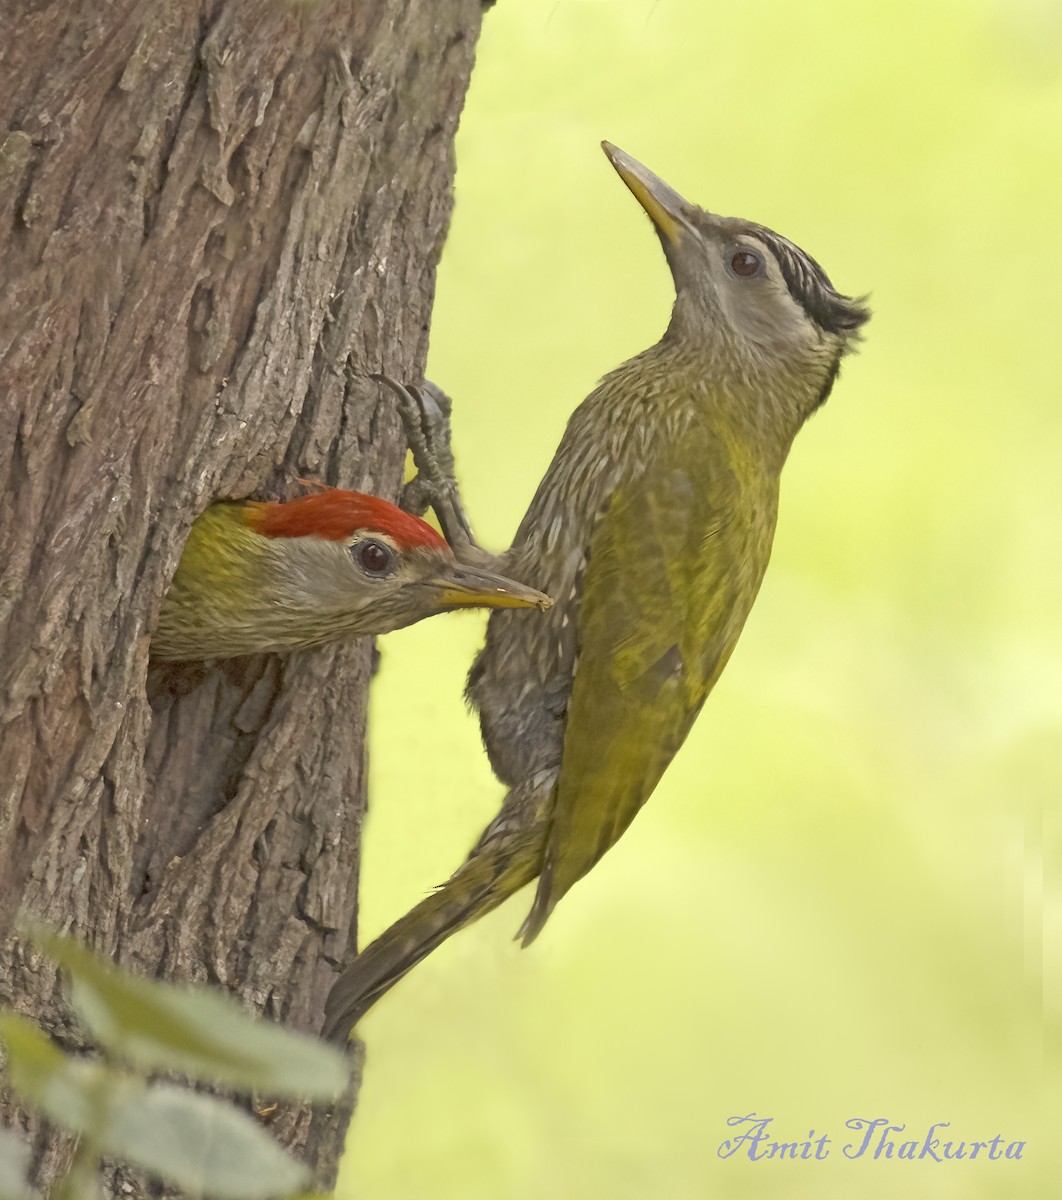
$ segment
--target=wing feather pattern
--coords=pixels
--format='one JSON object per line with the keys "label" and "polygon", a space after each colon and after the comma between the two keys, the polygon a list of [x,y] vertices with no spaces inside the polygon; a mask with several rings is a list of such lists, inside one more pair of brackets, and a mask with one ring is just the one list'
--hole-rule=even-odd
{"label": "wing feather pattern", "polygon": [[688,442],[681,457],[667,451],[631,486],[618,488],[593,535],[578,622],[580,651],[567,718],[562,766],[545,863],[534,904],[523,930],[526,945],[537,934],[559,899],[619,838],[650,794],[686,737],[706,697],[727,660],[753,601],[765,563],[754,563],[752,523],[743,511],[741,486],[708,435],[693,434],[704,441],[691,455]]}

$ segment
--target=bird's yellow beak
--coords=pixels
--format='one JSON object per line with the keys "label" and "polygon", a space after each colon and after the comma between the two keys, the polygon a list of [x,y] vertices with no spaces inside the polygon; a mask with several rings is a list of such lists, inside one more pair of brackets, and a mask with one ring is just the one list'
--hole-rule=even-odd
{"label": "bird's yellow beak", "polygon": [[684,198],[661,179],[638,161],[607,141],[602,141],[602,147],[614,168],[650,217],[665,242],[678,247],[684,234],[691,232],[691,226],[686,215],[692,207]]}
{"label": "bird's yellow beak", "polygon": [[440,607],[538,608],[544,610],[552,606],[553,600],[543,593],[500,575],[479,568],[456,564],[426,582],[435,591]]}

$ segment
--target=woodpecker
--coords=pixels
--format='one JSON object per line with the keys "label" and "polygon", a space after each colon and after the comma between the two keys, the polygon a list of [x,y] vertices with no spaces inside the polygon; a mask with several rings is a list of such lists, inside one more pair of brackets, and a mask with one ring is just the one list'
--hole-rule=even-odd
{"label": "woodpecker", "polygon": [[[540,620],[521,622],[492,613],[484,647],[470,672],[467,695],[479,712],[485,745],[494,771],[509,789],[500,811],[456,874],[358,954],[334,985],[326,1006],[325,1035],[341,1041],[377,998],[446,938],[537,878],[535,899],[520,932],[525,946],[537,936],[559,900],[622,835],[680,747],[734,648],[765,574],[775,529],[780,474],[797,431],[830,394],[843,356],[852,349],[870,313],[863,302],[838,293],[820,266],[796,245],[760,224],[703,212],[628,154],[604,142],[609,160],[652,221],[672,273],[677,299],[661,342],[614,370],[576,410],[509,550],[494,561],[495,568],[548,591],[557,603]],[[451,481],[440,480],[432,503],[459,556],[483,563]],[[423,425],[439,409],[429,389],[404,389],[407,404],[419,403]]]}
{"label": "woodpecker", "polygon": [[194,521],[150,644],[150,656],[158,662],[196,660],[302,649],[345,638],[389,632],[443,611],[465,607],[547,608],[551,601],[543,593],[478,566],[459,563],[444,539],[425,522],[378,497],[331,487],[285,502],[215,502]]}

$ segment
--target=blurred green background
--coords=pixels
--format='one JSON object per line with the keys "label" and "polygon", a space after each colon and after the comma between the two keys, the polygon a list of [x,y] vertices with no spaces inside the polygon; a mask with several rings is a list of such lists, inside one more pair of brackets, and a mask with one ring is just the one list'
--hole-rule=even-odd
{"label": "blurred green background", "polygon": [[[738,650],[683,751],[625,838],[568,897],[531,951],[511,941],[531,899],[525,894],[443,947],[363,1021],[368,1067],[339,1192],[357,1200],[774,1197],[1044,1198],[1062,1194],[1060,776],[1062,772],[1062,321],[1062,9],[1037,0],[745,0],[502,0],[488,15],[458,144],[457,208],[440,275],[429,374],[456,397],[455,441],[470,510],[486,545],[506,546],[575,406],[604,372],[658,338],[668,319],[671,281],[649,223],[597,148],[607,136],[706,208],[772,225],[817,256],[843,291],[870,292],[875,316],[826,407],[799,437],[786,470],[773,564]],[[460,696],[464,673],[483,636],[480,617],[432,621],[386,639],[373,701],[372,808],[365,845],[363,938],[371,938],[456,867],[501,799]],[[1026,1140],[1022,1162],[846,1161],[846,1119],[881,1115],[920,1141],[935,1120],[959,1138]],[[731,1114],[772,1116],[777,1139],[834,1138],[826,1162],[758,1162],[717,1156]]]}

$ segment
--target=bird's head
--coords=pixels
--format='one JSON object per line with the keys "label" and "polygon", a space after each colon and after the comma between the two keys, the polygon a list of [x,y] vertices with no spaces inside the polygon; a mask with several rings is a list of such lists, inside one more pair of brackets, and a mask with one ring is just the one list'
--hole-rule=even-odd
{"label": "bird's head", "polygon": [[289,603],[292,610],[344,615],[365,625],[361,632],[381,633],[400,628],[437,612],[466,607],[548,607],[551,601],[543,593],[486,570],[458,563],[449,545],[429,524],[381,498],[353,491],[330,488],[285,502],[248,502],[242,509],[243,519],[275,566],[273,581],[274,599]]}
{"label": "bird's head", "polygon": [[870,315],[864,302],[839,293],[816,261],[793,243],[764,226],[746,220],[716,216],[689,202],[641,163],[608,142],[602,143],[607,157],[653,222],[671,268],[677,297],[668,336],[689,346],[700,345],[712,360],[713,373],[753,381],[757,391],[773,379],[801,392],[799,421],[825,400],[836,377],[841,357],[859,340],[859,331]]}
{"label": "bird's head", "polygon": [[340,489],[327,488],[286,502],[215,502],[194,523],[163,604],[150,648],[156,661],[185,661],[300,649],[350,637],[386,633],[440,612],[467,607],[547,608],[552,601],[542,593],[487,570],[458,563],[446,541],[426,523],[377,497]]}

